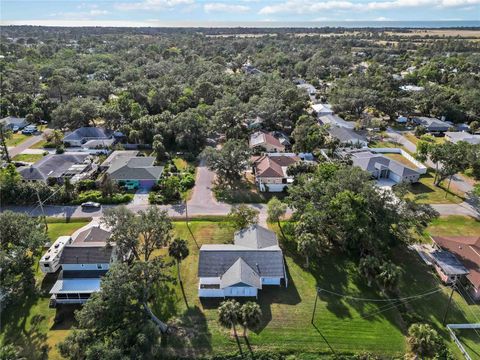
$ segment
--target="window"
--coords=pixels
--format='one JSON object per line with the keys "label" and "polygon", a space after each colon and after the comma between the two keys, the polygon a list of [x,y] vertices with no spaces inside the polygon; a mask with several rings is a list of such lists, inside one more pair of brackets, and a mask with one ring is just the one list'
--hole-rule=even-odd
{"label": "window", "polygon": [[102,264],[97,264],[97,269],[102,269]]}

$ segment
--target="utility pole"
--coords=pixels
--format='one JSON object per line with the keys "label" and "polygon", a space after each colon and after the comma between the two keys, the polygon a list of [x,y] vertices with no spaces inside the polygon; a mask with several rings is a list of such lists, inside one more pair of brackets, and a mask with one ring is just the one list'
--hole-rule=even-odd
{"label": "utility pole", "polygon": [[445,325],[448,313],[451,305],[453,294],[454,291],[457,278],[458,277],[455,277],[453,282],[448,304],[446,309],[444,315],[443,319],[442,324]]}
{"label": "utility pole", "polygon": [[36,193],[40,208],[41,208],[42,213],[45,225],[45,230],[47,233],[48,229],[48,225],[42,202],[38,191],[38,188],[36,188]]}
{"label": "utility pole", "polygon": [[317,305],[319,289],[318,288],[314,289],[316,290],[316,296],[314,305],[314,309],[313,309],[311,322],[312,324],[314,323],[314,319]]}

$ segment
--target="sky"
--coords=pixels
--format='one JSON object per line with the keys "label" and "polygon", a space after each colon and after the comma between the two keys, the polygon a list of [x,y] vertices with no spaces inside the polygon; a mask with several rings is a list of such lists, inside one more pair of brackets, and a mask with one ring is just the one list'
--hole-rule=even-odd
{"label": "sky", "polygon": [[368,21],[421,21],[480,20],[480,0],[269,0],[96,0],[0,0],[0,24],[18,24],[76,26],[88,25],[107,26],[188,26],[193,25],[206,26],[216,23],[223,23],[235,26],[252,22],[263,22],[267,23],[284,22]]}

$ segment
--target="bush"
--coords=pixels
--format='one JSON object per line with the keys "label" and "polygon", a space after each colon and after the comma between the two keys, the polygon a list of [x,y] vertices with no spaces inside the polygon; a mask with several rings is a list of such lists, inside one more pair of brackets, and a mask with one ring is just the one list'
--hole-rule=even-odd
{"label": "bush", "polygon": [[45,148],[56,148],[56,145],[53,143],[48,141],[42,146]]}
{"label": "bush", "polygon": [[79,192],[85,191],[88,190],[93,190],[97,188],[96,182],[93,180],[88,179],[86,180],[81,180],[76,183],[76,187]]}
{"label": "bush", "polygon": [[88,190],[80,193],[75,200],[72,201],[72,204],[78,205],[84,202],[92,201],[97,202],[103,204],[118,204],[125,203],[129,202],[133,200],[133,194],[126,193],[124,194],[120,193],[116,193],[111,196],[103,197],[101,191],[97,190]]}
{"label": "bush", "polygon": [[195,179],[193,175],[191,174],[186,174],[181,178],[180,182],[180,186],[182,191],[185,191],[194,187],[195,183]]}

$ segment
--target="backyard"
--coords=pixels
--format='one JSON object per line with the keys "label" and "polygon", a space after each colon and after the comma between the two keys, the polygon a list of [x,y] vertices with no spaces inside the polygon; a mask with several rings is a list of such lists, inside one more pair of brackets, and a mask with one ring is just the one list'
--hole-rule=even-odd
{"label": "backyard", "polygon": [[432,222],[427,229],[427,231],[430,235],[435,236],[480,236],[480,221],[470,217],[462,216],[443,216],[445,217],[440,217],[432,221]]}
{"label": "backyard", "polygon": [[[315,287],[363,298],[379,299],[378,291],[368,287],[359,273],[355,262],[341,254],[328,254],[306,271],[303,266],[304,260],[296,256],[287,249],[293,248],[291,242],[284,243],[289,282],[287,287],[272,287],[261,290],[258,300],[263,312],[263,320],[257,332],[248,334],[248,341],[253,351],[272,351],[303,354],[313,353],[320,354],[346,354],[362,351],[366,351],[387,356],[400,356],[406,351],[405,328],[395,304],[357,301],[324,293],[320,294],[313,326],[310,322],[315,301]],[[203,219],[191,221],[189,227],[183,222],[175,222],[176,235],[189,241],[190,255],[182,262],[181,269],[184,286],[185,300],[179,285],[164,285],[157,290],[156,302],[151,305],[156,315],[173,323],[176,333],[166,339],[165,349],[168,354],[190,357],[211,354],[224,354],[238,351],[237,343],[227,330],[220,327],[217,321],[217,311],[218,301],[200,301],[197,295],[198,246],[208,243],[230,243],[233,237],[233,230],[229,223],[217,219],[213,221]],[[65,338],[73,322],[71,314],[63,317],[61,322],[54,324],[55,310],[48,308],[48,291],[54,280],[51,276],[43,279],[39,272],[38,280],[43,292],[41,296],[26,297],[23,303],[14,305],[4,314],[1,341],[8,339],[27,346],[31,359],[39,359],[43,348],[48,349],[48,359],[61,359],[55,345]],[[416,255],[402,247],[393,250],[393,258],[405,271],[400,287],[401,296],[408,296],[424,293],[432,289],[442,289],[436,294],[410,302],[412,306],[422,319],[433,323],[441,330],[440,322],[448,299],[448,289],[443,288],[427,266],[422,263]],[[448,322],[459,322],[474,321],[471,309],[459,295],[454,294],[455,304],[449,316]],[[86,224],[85,220],[67,223],[57,220],[49,223],[49,235],[53,239],[60,235],[67,234]],[[460,218],[438,220],[428,231],[441,231],[442,222],[450,221],[461,223]],[[468,333],[465,341],[476,351],[480,351],[480,343]],[[475,231],[477,224],[468,222],[468,229]],[[242,349],[246,352],[248,348],[246,341],[241,339]],[[449,343],[451,349],[458,355],[458,351],[453,343]],[[442,335],[448,340],[447,332],[441,331]],[[165,255],[163,251],[157,251],[156,255]]]}
{"label": "backyard", "polygon": [[452,183],[448,191],[448,180],[443,181],[439,186],[434,186],[434,179],[435,175],[433,170],[428,170],[428,172],[420,177],[419,182],[411,185],[409,196],[420,203],[433,204],[440,204],[447,203],[458,204],[464,201],[464,194],[457,189]]}

